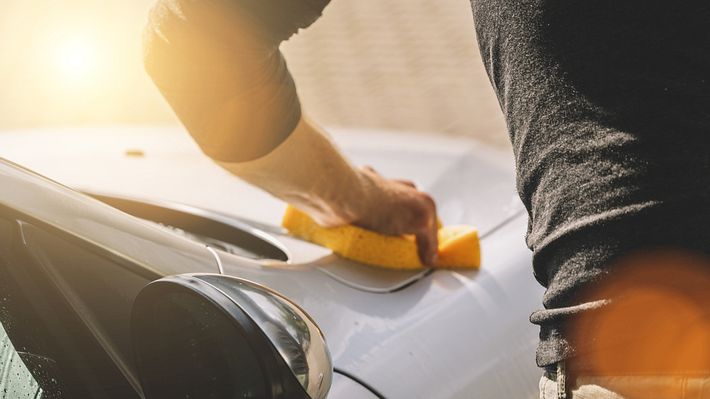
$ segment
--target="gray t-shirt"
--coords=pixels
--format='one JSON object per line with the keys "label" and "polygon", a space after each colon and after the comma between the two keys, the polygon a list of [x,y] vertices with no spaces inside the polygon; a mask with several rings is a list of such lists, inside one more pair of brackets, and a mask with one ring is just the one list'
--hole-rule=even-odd
{"label": "gray t-shirt", "polygon": [[[536,0],[471,0],[481,55],[505,116],[516,159],[518,191],[529,213],[528,245],[534,253],[533,263],[536,279],[547,288],[543,301],[544,309],[534,312],[530,321],[540,326],[540,342],[537,353],[537,364],[545,367],[563,359],[583,355],[585,343],[571,341],[567,328],[579,315],[612,305],[615,298],[580,299],[580,293],[615,277],[614,261],[630,253],[661,248],[678,248],[705,256],[710,254],[710,22],[710,6],[707,2]],[[636,335],[633,324],[621,334]]]}

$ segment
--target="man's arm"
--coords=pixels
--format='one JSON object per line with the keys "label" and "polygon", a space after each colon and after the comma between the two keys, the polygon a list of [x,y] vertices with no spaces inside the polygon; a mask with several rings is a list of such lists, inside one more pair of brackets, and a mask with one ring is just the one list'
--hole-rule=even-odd
{"label": "man's arm", "polygon": [[[299,28],[307,26],[317,18],[325,4],[322,0],[287,0],[282,7],[290,11],[272,14],[281,1],[231,0],[159,0],[152,11],[145,37],[145,62],[147,70],[166,99],[205,153],[235,175],[306,211],[322,225],[333,226],[351,223],[387,234],[416,234],[421,259],[431,265],[437,249],[435,204],[432,199],[409,183],[386,179],[371,170],[354,168],[338,150],[323,131],[302,115],[294,84],[278,45]],[[294,10],[295,4],[301,4],[302,9]]]}
{"label": "man's arm", "polygon": [[429,195],[417,190],[410,182],[385,179],[370,168],[356,169],[343,156],[324,132],[306,118],[302,118],[296,128],[286,140],[269,154],[254,161],[237,163],[219,162],[223,167],[236,175],[309,213],[320,224],[326,226],[353,224],[387,234],[416,234],[421,259],[428,264],[432,263],[437,250],[436,232],[437,226],[435,204]]}

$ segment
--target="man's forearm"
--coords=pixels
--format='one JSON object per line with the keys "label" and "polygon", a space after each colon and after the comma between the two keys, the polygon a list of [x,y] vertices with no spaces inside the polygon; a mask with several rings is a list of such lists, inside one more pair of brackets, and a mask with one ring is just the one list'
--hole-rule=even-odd
{"label": "man's forearm", "polygon": [[309,212],[316,217],[318,222],[324,225],[334,225],[353,222],[362,213],[361,206],[367,202],[369,182],[358,169],[354,168],[333,144],[328,136],[318,127],[306,118],[301,118],[296,128],[285,141],[269,154],[254,161],[237,163],[229,162],[217,162],[223,167],[244,180],[269,192],[279,198]]}

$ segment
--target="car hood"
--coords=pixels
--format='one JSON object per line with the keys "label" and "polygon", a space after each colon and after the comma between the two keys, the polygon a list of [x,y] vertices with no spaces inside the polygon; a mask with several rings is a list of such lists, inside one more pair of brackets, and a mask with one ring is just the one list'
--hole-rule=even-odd
{"label": "car hood", "polygon": [[[0,134],[0,156],[76,189],[158,200],[176,201],[243,217],[269,225],[278,226],[285,207],[284,203],[232,176],[203,155],[187,133],[180,128],[134,127],[51,129],[23,131],[8,131]],[[482,236],[522,210],[514,188],[513,158],[509,152],[482,145],[470,139],[443,137],[424,134],[353,129],[331,129],[333,139],[356,165],[370,165],[387,177],[410,179],[433,196],[437,203],[439,215],[444,224],[470,224],[477,227]]]}
{"label": "car hood", "polygon": [[85,129],[14,132],[0,133],[0,156],[67,185],[82,190],[169,203],[173,201],[216,212],[216,217],[246,220],[277,239],[298,262],[272,266],[218,251],[221,272],[259,282],[279,291],[304,308],[317,322],[327,339],[336,370],[360,378],[387,397],[470,397],[471,391],[482,397],[519,397],[534,391],[537,371],[532,361],[537,332],[527,321],[543,293],[530,274],[530,254],[522,240],[526,222],[514,188],[512,156],[468,140],[391,132],[334,130],[333,138],[357,165],[371,165],[386,176],[412,179],[436,199],[441,220],[446,224],[471,224],[478,227],[482,238],[483,263],[480,271],[396,272],[359,265],[329,254],[325,249],[287,237],[278,227],[285,204],[238,180],[205,157],[184,131],[176,128]]}

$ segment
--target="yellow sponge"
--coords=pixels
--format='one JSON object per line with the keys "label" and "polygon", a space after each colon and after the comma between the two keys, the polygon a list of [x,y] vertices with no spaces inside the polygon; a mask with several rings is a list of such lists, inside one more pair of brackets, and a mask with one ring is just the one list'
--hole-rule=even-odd
{"label": "yellow sponge", "polygon": [[[418,257],[417,248],[414,236],[407,235],[401,236],[389,236],[351,225],[329,228],[321,227],[305,213],[289,205],[285,213],[282,224],[294,236],[329,248],[342,256],[359,262],[381,267],[395,269],[418,269],[424,267]],[[477,269],[480,265],[480,246],[477,230],[469,226],[449,226],[440,228],[438,234],[439,244],[436,268],[460,268]]]}

